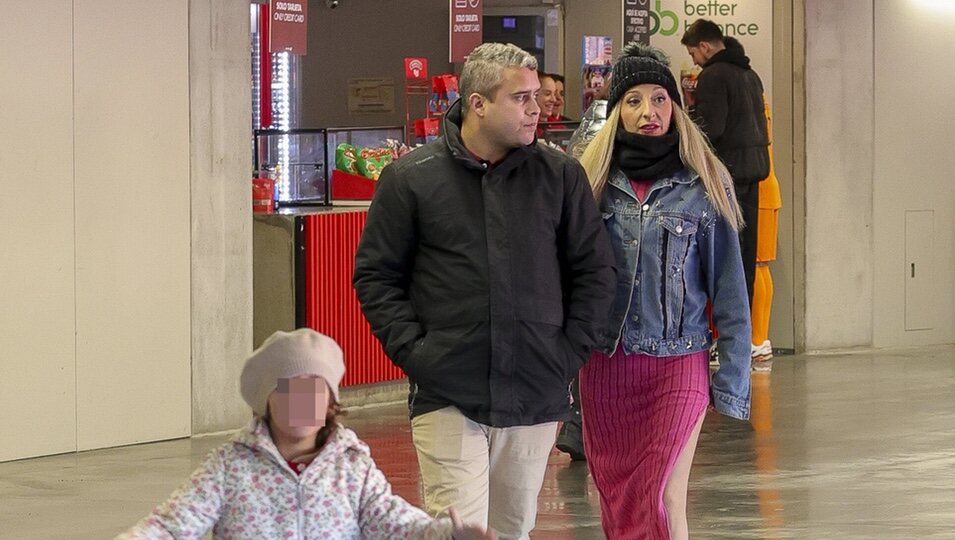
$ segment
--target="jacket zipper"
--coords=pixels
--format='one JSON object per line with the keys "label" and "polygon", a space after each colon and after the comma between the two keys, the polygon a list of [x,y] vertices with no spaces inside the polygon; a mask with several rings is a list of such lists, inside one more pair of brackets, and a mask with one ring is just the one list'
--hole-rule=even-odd
{"label": "jacket zipper", "polygon": [[409,411],[409,415],[413,415],[413,408],[414,404],[418,391],[418,385],[415,383],[411,383],[412,385],[411,396],[408,407]]}
{"label": "jacket zipper", "polygon": [[297,511],[298,523],[298,538],[304,540],[305,538],[304,527],[303,523],[304,519],[303,513],[304,513],[303,489],[302,484],[300,479],[298,486],[298,507]]}
{"label": "jacket zipper", "polygon": [[304,528],[304,502],[303,487],[304,475],[301,475],[292,470],[286,461],[276,452],[269,450],[265,450],[272,458],[280,468],[284,468],[294,478],[297,483],[297,499],[298,503],[297,514],[297,518],[298,538],[305,539]]}

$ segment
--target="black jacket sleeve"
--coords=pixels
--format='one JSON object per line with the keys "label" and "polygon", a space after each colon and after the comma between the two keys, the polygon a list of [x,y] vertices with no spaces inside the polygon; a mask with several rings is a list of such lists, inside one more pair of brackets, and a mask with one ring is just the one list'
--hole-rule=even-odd
{"label": "black jacket sleeve", "polygon": [[570,343],[583,361],[595,347],[601,333],[606,328],[614,296],[616,281],[614,258],[609,238],[584,170],[575,160],[565,165],[565,193],[561,219],[560,235],[561,249],[564,267],[565,306],[566,314],[564,331]]}
{"label": "black jacket sleeve", "polygon": [[709,139],[712,145],[716,145],[725,132],[729,105],[727,84],[711,67],[711,71],[708,75],[705,68],[700,74],[694,96],[695,100],[694,119]]}
{"label": "black jacket sleeve", "polygon": [[414,343],[423,334],[409,295],[409,286],[417,245],[415,220],[416,204],[406,182],[396,171],[396,167],[392,165],[384,168],[378,181],[356,255],[353,283],[363,312],[374,334],[381,342],[386,353],[400,368]]}

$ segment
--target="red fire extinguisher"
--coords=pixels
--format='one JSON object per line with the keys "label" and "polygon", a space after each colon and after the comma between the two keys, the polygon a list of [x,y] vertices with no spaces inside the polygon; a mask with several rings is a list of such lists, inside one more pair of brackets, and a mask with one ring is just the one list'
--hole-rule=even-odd
{"label": "red fire extinguisher", "polygon": [[275,180],[268,178],[257,177],[252,179],[252,205],[254,213],[273,213],[275,209],[273,194],[274,194]]}

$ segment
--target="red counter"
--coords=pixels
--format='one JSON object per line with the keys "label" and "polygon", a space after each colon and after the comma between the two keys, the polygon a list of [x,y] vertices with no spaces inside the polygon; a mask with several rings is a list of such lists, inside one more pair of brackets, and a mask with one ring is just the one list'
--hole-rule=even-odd
{"label": "red counter", "polygon": [[346,386],[398,379],[404,376],[385,354],[361,311],[352,283],[355,255],[367,215],[366,211],[312,215],[304,217],[305,274],[305,314],[307,326],[335,338],[345,352],[346,372],[342,385]]}
{"label": "red counter", "polygon": [[342,386],[372,383],[400,379],[405,376],[384,353],[362,313],[352,283],[355,254],[367,216],[366,209],[326,208],[289,215],[272,214],[255,216],[254,225],[254,305],[255,347],[275,330],[290,330],[300,326],[307,326],[332,337],[341,345],[345,356],[346,370]]}

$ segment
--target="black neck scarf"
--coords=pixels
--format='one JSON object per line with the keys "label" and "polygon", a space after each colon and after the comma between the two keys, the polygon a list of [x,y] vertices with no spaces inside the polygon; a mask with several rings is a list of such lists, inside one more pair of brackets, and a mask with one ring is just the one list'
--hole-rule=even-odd
{"label": "black neck scarf", "polygon": [[684,168],[679,151],[679,135],[673,127],[665,134],[661,136],[650,136],[626,131],[623,126],[619,126],[615,133],[614,159],[618,167],[632,180],[654,180],[672,175]]}

